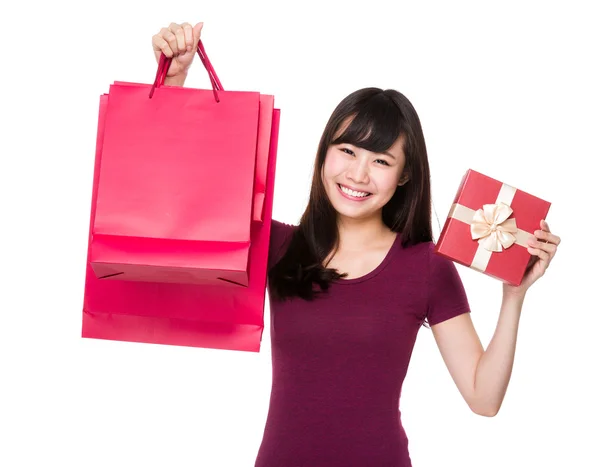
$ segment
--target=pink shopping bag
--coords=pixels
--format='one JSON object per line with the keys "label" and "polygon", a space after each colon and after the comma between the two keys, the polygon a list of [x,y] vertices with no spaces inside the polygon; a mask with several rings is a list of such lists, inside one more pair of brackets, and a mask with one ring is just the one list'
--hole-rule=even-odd
{"label": "pink shopping bag", "polygon": [[249,281],[247,287],[229,286],[225,283],[221,284],[160,283],[156,282],[128,281],[98,279],[92,268],[90,259],[92,234],[96,212],[96,195],[98,188],[99,168],[102,162],[104,121],[109,96],[102,96],[100,103],[96,157],[94,176],[89,242],[82,320],[82,337],[112,340],[259,352],[264,325],[264,310],[269,239],[270,235],[280,111],[276,108],[272,113],[272,129],[269,140],[261,218],[262,222],[251,222],[249,257]]}
{"label": "pink shopping bag", "polygon": [[267,162],[272,126],[274,97],[254,92],[224,91],[200,43],[198,49],[213,85],[212,90],[162,86],[169,62],[163,54],[154,85],[115,82],[105,99],[102,123],[102,152],[97,189],[95,193],[96,213],[92,229],[90,262],[97,277],[102,279],[212,284],[227,283],[247,287],[251,236],[251,221],[262,221]]}

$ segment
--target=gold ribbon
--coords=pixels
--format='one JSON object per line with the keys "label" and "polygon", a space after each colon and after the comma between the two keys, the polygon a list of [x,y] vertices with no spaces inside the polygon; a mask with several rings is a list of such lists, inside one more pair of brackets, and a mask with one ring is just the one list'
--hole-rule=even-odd
{"label": "gold ribbon", "polygon": [[486,204],[480,209],[476,211],[471,222],[470,227],[472,239],[477,240],[480,245],[488,251],[499,252],[510,247],[515,243],[516,239],[514,235],[518,230],[515,218],[508,219],[514,210],[508,205],[502,202],[497,204]]}
{"label": "gold ribbon", "polygon": [[480,271],[485,271],[493,253],[509,248],[514,244],[527,248],[528,238],[533,234],[518,228],[515,219],[508,219],[513,211],[510,205],[517,189],[503,183],[495,204],[487,204],[477,211],[456,203],[452,205],[448,217],[455,219],[470,225],[472,240],[478,239],[479,246],[470,266]]}

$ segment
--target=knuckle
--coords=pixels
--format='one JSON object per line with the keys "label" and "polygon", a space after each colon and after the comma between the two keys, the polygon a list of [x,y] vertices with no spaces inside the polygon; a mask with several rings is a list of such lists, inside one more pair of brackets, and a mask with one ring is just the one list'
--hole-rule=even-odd
{"label": "knuckle", "polygon": [[165,55],[170,58],[172,55],[172,51],[170,47],[166,44],[162,44],[160,47],[160,48]]}

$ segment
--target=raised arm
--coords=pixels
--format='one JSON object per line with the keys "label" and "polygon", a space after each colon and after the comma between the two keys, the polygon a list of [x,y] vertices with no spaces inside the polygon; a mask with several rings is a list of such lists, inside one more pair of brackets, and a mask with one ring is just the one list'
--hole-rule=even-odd
{"label": "raised arm", "polygon": [[468,313],[463,314],[431,326],[433,334],[444,361],[461,394],[473,412],[485,416],[493,416],[497,414],[502,404],[511,376],[514,361],[519,323],[525,295],[530,286],[543,276],[555,254],[561,241],[560,237],[552,234],[546,221],[542,220],[540,224],[541,229],[534,232],[534,237],[530,238],[528,252],[533,256],[520,286],[503,285],[503,296],[496,330],[485,352]]}
{"label": "raised arm", "polygon": [[497,328],[485,352],[473,325],[470,314],[466,313],[432,326],[431,329],[443,359],[451,375],[461,394],[473,412],[480,415],[491,417],[498,413],[507,390],[512,371],[515,353],[519,321],[524,297],[508,294],[503,297]]}

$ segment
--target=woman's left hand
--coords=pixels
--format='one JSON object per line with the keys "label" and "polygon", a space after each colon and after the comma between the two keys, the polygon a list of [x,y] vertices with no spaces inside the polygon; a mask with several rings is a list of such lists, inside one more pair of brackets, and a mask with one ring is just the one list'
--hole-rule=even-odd
{"label": "woman's left hand", "polygon": [[527,249],[532,256],[525,272],[524,278],[519,286],[514,286],[507,283],[503,283],[504,292],[520,295],[524,295],[531,285],[544,275],[554,256],[561,241],[560,237],[551,233],[547,222],[543,219],[540,223],[541,230],[534,231],[535,237],[531,237],[528,242],[529,247]]}

